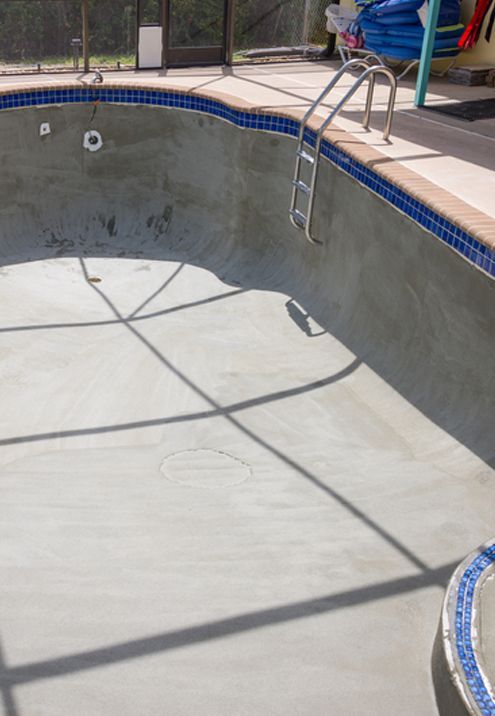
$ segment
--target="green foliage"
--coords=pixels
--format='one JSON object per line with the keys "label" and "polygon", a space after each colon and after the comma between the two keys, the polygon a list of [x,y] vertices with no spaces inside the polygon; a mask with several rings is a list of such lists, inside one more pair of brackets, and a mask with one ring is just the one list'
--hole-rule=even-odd
{"label": "green foliage", "polygon": [[174,0],[171,4],[171,35],[172,45],[176,47],[189,47],[215,45],[223,44],[224,12],[224,0]]}
{"label": "green foliage", "polygon": [[128,54],[135,52],[136,38],[136,24],[137,20],[136,9],[136,0],[89,0],[89,22],[90,52],[96,54]]}
{"label": "green foliage", "polygon": [[40,57],[47,53],[64,55],[70,53],[70,39],[80,34],[80,8],[78,2],[61,2],[57,0],[34,0],[27,2],[4,0],[0,5],[0,56],[2,60],[22,61],[27,58]]}
{"label": "green foliage", "polygon": [[[0,0],[0,61],[13,63],[32,62],[45,63],[48,58],[70,59],[72,55],[71,40],[82,36],[81,0]],[[97,55],[126,55],[135,54],[136,36],[136,0],[89,0],[90,18],[90,53]]]}

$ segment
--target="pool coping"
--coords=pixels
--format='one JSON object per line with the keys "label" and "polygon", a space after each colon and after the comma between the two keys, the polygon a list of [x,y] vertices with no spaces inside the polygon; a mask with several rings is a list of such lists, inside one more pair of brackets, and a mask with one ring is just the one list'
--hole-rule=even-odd
{"label": "pool coping", "polygon": [[495,716],[495,689],[487,674],[487,669],[483,657],[480,614],[481,592],[486,580],[495,574],[495,539],[491,539],[469,554],[457,568],[448,584],[442,610],[439,635],[441,648],[451,687],[455,689],[466,713],[475,716]]}
{"label": "pool coping", "polygon": [[[438,238],[470,263],[490,277],[495,279],[495,219],[468,204],[459,198],[357,138],[347,131],[333,125],[324,132],[322,155],[345,173],[369,189]],[[260,130],[297,137],[304,112],[292,108],[263,107],[233,95],[205,88],[187,89],[159,80],[139,80],[132,79],[91,84],[83,80],[70,80],[42,83],[14,83],[0,87],[0,111],[60,104],[101,102],[174,108],[210,114],[241,128]],[[309,122],[306,136],[309,143],[313,144],[322,118],[315,117]]]}

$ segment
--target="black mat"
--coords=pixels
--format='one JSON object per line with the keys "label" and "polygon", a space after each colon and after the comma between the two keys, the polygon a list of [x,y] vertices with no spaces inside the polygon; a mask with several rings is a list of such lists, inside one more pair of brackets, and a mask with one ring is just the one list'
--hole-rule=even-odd
{"label": "black mat", "polygon": [[489,99],[432,105],[424,108],[428,110],[444,114],[467,121],[472,121],[495,118],[495,98],[489,98]]}

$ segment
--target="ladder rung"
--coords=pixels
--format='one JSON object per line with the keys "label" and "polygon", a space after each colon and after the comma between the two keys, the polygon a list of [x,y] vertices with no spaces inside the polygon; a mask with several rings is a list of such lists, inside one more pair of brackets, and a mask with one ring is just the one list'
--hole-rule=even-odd
{"label": "ladder rung", "polygon": [[294,220],[301,228],[305,228],[307,220],[307,217],[298,210],[293,208],[290,212],[290,213]]}
{"label": "ladder rung", "polygon": [[304,193],[309,195],[311,193],[311,189],[308,185],[303,182],[299,180],[293,180],[293,184],[296,188]]}
{"label": "ladder rung", "polygon": [[314,164],[314,157],[309,154],[304,150],[300,148],[297,152],[297,155],[302,159],[307,162],[311,164]]}

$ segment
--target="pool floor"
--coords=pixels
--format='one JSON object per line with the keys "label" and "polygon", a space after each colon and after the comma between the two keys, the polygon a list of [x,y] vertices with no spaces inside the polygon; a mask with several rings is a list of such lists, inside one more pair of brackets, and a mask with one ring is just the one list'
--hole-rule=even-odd
{"label": "pool floor", "polygon": [[458,560],[492,530],[493,487],[485,464],[415,409],[309,315],[288,293],[249,289],[229,266],[221,276],[180,259],[158,261],[129,252],[121,257],[88,257],[76,255],[5,265],[0,270],[0,382],[2,386],[0,510],[0,712],[6,716],[169,716],[227,716],[396,714],[423,716],[436,713],[430,670],[430,657],[445,585]]}

